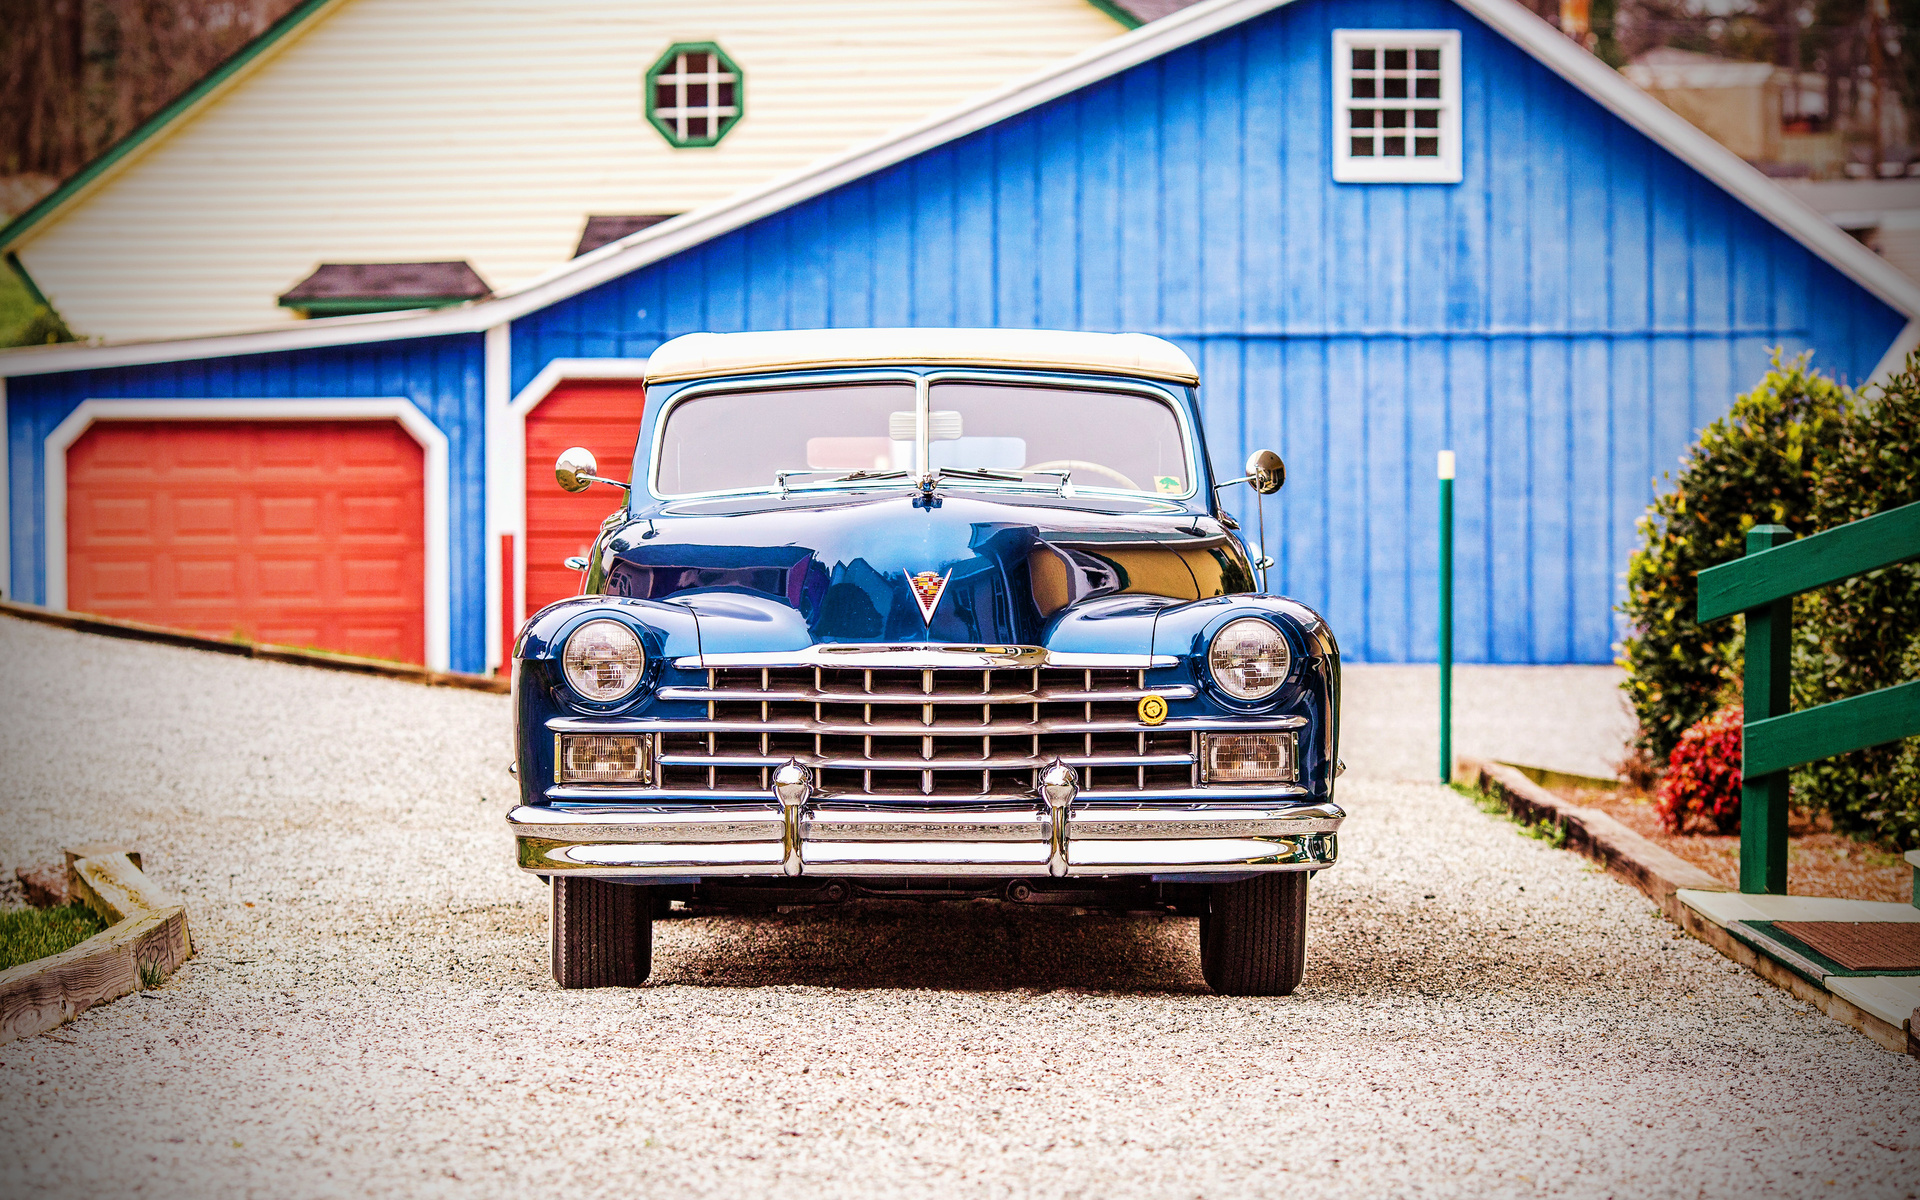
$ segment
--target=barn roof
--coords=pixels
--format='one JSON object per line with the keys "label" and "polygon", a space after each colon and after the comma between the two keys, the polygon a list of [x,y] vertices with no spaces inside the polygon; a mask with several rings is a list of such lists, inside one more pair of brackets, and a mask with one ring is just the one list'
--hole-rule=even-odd
{"label": "barn roof", "polygon": [[[303,323],[294,329],[163,342],[39,347],[0,352],[0,375],[12,376],[483,331],[517,319],[783,210],[1298,0],[1203,0],[966,105],[878,142],[649,228],[580,256],[514,291],[463,306],[430,312],[330,318]],[[1452,0],[1627,124],[1642,133],[1910,320],[1888,360],[1920,341],[1920,285],[1514,0]]]}

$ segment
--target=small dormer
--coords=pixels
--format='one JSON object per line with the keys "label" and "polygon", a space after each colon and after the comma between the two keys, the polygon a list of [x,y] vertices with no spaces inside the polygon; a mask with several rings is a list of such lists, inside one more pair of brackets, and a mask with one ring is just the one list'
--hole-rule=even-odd
{"label": "small dormer", "polygon": [[325,263],[277,299],[279,305],[306,317],[322,317],[446,307],[490,296],[490,288],[467,261],[402,263]]}

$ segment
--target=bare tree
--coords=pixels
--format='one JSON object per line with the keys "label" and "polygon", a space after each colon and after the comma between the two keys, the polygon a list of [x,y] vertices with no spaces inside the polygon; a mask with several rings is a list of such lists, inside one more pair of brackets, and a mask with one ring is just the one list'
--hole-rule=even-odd
{"label": "bare tree", "polygon": [[287,14],[299,0],[0,0],[0,96],[4,97],[4,120],[0,120],[0,173],[65,176],[80,168]]}

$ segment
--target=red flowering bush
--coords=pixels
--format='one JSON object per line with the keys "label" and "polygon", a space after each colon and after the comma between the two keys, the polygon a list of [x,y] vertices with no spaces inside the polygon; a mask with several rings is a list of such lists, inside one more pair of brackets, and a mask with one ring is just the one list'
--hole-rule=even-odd
{"label": "red flowering bush", "polygon": [[1705,832],[1731,835],[1739,829],[1742,774],[1742,708],[1729,706],[1687,728],[1670,755],[1668,769],[1657,792],[1657,807],[1665,828],[1674,833]]}

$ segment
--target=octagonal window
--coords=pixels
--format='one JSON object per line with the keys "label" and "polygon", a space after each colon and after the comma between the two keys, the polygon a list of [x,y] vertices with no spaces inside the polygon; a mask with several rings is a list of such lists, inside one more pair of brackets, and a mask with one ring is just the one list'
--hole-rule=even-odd
{"label": "octagonal window", "polygon": [[738,120],[743,110],[743,77],[739,68],[715,43],[678,43],[669,48],[646,73],[646,116],[671,145],[682,147],[708,147],[716,144]]}

